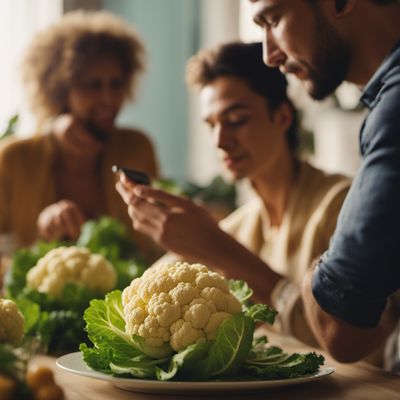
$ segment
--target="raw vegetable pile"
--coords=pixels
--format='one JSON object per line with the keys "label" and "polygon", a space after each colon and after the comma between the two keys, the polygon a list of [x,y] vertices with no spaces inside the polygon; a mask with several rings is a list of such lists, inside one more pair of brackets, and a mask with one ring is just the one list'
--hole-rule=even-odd
{"label": "raw vegetable pile", "polygon": [[[39,242],[32,248],[21,249],[15,253],[10,271],[5,280],[6,297],[11,298],[17,303],[25,318],[25,332],[28,337],[38,337],[42,345],[42,351],[52,353],[64,353],[76,350],[81,342],[87,342],[87,336],[84,330],[83,314],[92,298],[102,298],[107,291],[114,289],[122,289],[145,270],[144,264],[139,258],[123,226],[116,220],[105,217],[97,221],[89,221],[83,226],[81,234],[76,243],[47,242]],[[67,259],[66,253],[73,251],[71,247],[63,250],[62,246],[76,246],[87,248],[89,254],[80,254],[81,259],[87,258],[93,265],[93,279],[89,276],[80,276],[80,283],[70,277],[66,279],[66,264],[73,261],[67,261],[56,264],[57,257]],[[106,287],[103,282],[96,286],[84,285],[85,281],[91,283],[99,280],[105,271],[110,282],[115,284],[111,287]],[[52,250],[51,260],[39,261]],[[40,264],[35,273],[29,272],[35,265]],[[110,275],[110,266],[105,264],[111,264],[115,277]],[[27,279],[30,275],[29,284]]]}
{"label": "raw vegetable pile", "polygon": [[298,377],[317,372],[325,358],[314,353],[302,354],[286,354],[280,348],[269,345],[267,336],[254,338],[255,324],[259,322],[273,323],[277,312],[262,304],[250,304],[252,293],[245,282],[226,280],[203,265],[178,262],[147,270],[141,278],[137,278],[122,292],[117,290],[107,294],[104,300],[92,300],[84,315],[88,336],[94,346],[89,348],[84,342],[80,346],[84,360],[90,368],[107,374],[147,379],[170,380],[236,380],[279,379]]}

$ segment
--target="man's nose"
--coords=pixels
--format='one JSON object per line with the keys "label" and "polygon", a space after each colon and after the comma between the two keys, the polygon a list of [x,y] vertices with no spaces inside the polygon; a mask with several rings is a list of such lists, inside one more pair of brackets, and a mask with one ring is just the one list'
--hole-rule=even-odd
{"label": "man's nose", "polygon": [[216,143],[217,147],[221,149],[228,149],[232,147],[234,143],[234,139],[231,132],[225,127],[223,125],[215,127]]}
{"label": "man's nose", "polygon": [[265,32],[264,36],[263,45],[263,60],[266,65],[270,67],[278,67],[286,61],[286,56],[285,54],[278,45],[272,35],[266,32]]}

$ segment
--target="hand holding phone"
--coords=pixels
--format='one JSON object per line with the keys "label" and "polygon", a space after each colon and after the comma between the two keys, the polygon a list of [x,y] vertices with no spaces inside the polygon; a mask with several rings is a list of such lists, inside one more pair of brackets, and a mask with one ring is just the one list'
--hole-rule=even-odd
{"label": "hand holding phone", "polygon": [[141,171],[129,169],[130,168],[119,167],[113,164],[112,169],[112,170],[115,174],[120,173],[124,173],[127,178],[133,182],[137,184],[145,185],[149,185],[151,184],[151,180],[147,174]]}

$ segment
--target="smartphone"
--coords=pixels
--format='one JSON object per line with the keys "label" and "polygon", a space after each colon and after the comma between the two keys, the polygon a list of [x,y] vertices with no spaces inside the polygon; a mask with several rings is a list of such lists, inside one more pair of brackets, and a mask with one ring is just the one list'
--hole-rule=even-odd
{"label": "smartphone", "polygon": [[83,125],[88,132],[98,140],[101,142],[105,142],[106,141],[108,137],[108,133],[103,130],[90,122],[85,122]]}
{"label": "smartphone", "polygon": [[112,172],[116,174],[119,173],[124,173],[127,177],[130,180],[135,183],[143,185],[149,185],[151,184],[151,180],[147,174],[141,171],[135,170],[134,170],[127,168],[119,167],[113,164],[112,168]]}

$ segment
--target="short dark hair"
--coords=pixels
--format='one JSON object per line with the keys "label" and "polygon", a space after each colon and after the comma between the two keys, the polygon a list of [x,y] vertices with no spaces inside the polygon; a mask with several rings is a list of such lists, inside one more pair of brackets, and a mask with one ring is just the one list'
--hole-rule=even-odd
{"label": "short dark hair", "polygon": [[292,103],[287,96],[287,81],[284,75],[276,68],[267,67],[263,62],[262,55],[263,52],[261,43],[230,42],[211,49],[201,50],[188,61],[186,72],[186,80],[190,86],[201,88],[212,82],[217,78],[223,76],[231,76],[236,77],[242,80],[256,93],[264,97],[272,111],[276,109],[282,102],[287,102],[291,107],[293,115],[293,121],[286,134],[289,147],[294,150],[298,147],[299,142],[297,113]]}
{"label": "short dark hair", "polygon": [[[399,0],[369,0],[372,2],[378,5],[387,5],[393,3],[399,2]],[[335,0],[337,4],[337,7],[342,8],[346,4],[347,0]],[[316,0],[309,0],[310,2],[315,3],[318,1]]]}
{"label": "short dark hair", "polygon": [[370,0],[373,2],[379,5],[387,5],[387,4],[399,2],[399,0]]}

